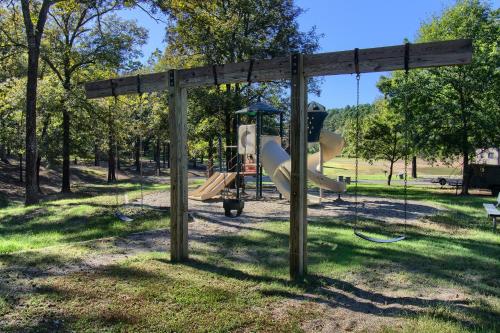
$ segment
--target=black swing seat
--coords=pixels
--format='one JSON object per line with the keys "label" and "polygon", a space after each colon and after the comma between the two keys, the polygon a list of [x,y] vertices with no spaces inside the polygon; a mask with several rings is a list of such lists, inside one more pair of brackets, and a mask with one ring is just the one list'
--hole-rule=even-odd
{"label": "black swing seat", "polygon": [[116,217],[120,220],[124,222],[132,222],[135,220],[123,214],[119,211],[116,211],[115,214]]}
{"label": "black swing seat", "polygon": [[377,238],[368,236],[359,231],[354,231],[354,234],[359,237],[363,239],[371,242],[380,243],[392,243],[404,240],[407,237],[404,235],[400,235],[393,238],[386,238],[388,239],[381,238]]}
{"label": "black swing seat", "polygon": [[[223,202],[223,206],[225,214],[225,216],[230,217],[236,217],[240,216],[244,208],[244,201],[240,199],[224,199]],[[236,211],[235,215],[234,213],[233,215],[232,211]]]}

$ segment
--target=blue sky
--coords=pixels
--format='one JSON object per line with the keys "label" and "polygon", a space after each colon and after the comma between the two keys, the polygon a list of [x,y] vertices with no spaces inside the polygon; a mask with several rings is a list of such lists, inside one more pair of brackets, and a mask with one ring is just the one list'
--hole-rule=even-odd
{"label": "blue sky", "polygon": [[[324,52],[392,45],[401,44],[406,37],[412,42],[422,21],[426,20],[434,14],[439,14],[442,9],[453,4],[455,0],[349,0],[296,0],[297,5],[307,10],[299,19],[300,29],[304,31],[308,30],[315,25],[318,32],[324,35],[320,42],[320,52]],[[309,96],[309,100],[315,100],[323,104],[328,108],[339,107],[355,103],[355,77],[348,75],[325,77],[322,84],[322,92],[320,97]],[[143,26],[149,30],[149,39],[143,50],[145,61],[156,48],[163,49],[165,45],[164,40],[164,24],[157,23],[141,10],[136,9],[122,12],[121,17],[135,19]],[[370,103],[379,96],[376,82],[382,73],[362,74],[360,101]]]}

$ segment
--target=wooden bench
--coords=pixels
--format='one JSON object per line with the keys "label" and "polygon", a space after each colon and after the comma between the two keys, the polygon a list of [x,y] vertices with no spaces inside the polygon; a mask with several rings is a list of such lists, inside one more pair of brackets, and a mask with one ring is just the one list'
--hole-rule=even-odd
{"label": "wooden bench", "polygon": [[500,217],[500,210],[496,207],[500,206],[500,193],[497,199],[497,203],[496,205],[492,204],[488,204],[484,203],[483,206],[485,209],[489,218],[490,216],[493,220],[493,230],[496,230],[496,221],[497,217]]}

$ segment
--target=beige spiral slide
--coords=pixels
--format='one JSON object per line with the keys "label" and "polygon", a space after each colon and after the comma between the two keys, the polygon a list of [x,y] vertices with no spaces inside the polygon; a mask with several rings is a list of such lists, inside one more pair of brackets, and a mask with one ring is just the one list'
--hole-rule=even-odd
{"label": "beige spiral slide", "polygon": [[[290,187],[291,159],[287,152],[274,140],[269,140],[262,146],[262,164],[265,171],[269,175],[279,191],[286,199],[290,199]],[[322,189],[330,190],[336,192],[344,192],[346,188],[345,182],[339,182],[325,176],[318,172],[320,159],[320,152],[308,156],[308,171],[307,173],[308,179]],[[338,134],[322,129],[319,140],[323,155],[323,161],[326,162],[339,155],[344,145],[344,139]]]}

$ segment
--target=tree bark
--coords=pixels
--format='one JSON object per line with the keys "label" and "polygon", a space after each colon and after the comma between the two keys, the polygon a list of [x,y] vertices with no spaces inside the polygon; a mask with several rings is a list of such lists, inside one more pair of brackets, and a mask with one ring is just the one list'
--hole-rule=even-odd
{"label": "tree bark", "polygon": [[135,164],[135,168],[137,173],[140,173],[141,169],[140,159],[141,157],[141,141],[140,137],[138,137],[136,138],[134,154]]}
{"label": "tree bark", "polygon": [[97,143],[95,143],[94,146],[94,166],[99,166],[100,164],[99,151]]}
{"label": "tree bark", "polygon": [[394,161],[391,160],[390,163],[389,173],[387,181],[387,185],[390,186],[391,184],[392,177],[393,175],[393,171]]}
{"label": "tree bark", "polygon": [[26,177],[25,204],[29,205],[38,203],[38,188],[36,180],[37,141],[36,132],[36,118],[37,86],[40,48],[40,44],[43,33],[48,12],[50,7],[54,1],[46,0],[43,1],[36,21],[36,27],[33,23],[29,0],[21,0],[21,4],[28,48],[28,62],[26,92],[26,138],[25,142],[26,158]]}
{"label": "tree bark", "polygon": [[463,149],[463,170],[462,185],[462,189],[461,194],[464,195],[468,195],[469,193],[469,185],[470,181],[469,168],[469,157],[467,149]]}
{"label": "tree bark", "polygon": [[62,186],[61,193],[71,193],[70,184],[70,117],[69,112],[66,108],[64,101],[62,106],[63,120],[63,142],[62,153],[63,157],[62,174]]}
{"label": "tree bark", "polygon": [[116,151],[116,168],[117,170],[121,170],[121,166],[120,151],[118,147],[118,143],[116,142],[115,141]]}
{"label": "tree bark", "polygon": [[414,156],[412,158],[412,178],[417,178],[417,158],[418,157]]}
{"label": "tree bark", "polygon": [[39,202],[38,194],[38,190],[36,182],[36,170],[37,148],[36,125],[36,120],[37,78],[39,54],[39,43],[29,48],[28,57],[27,90],[26,93],[26,140],[25,144],[26,156],[26,178],[25,203],[26,205],[35,204]]}
{"label": "tree bark", "polygon": [[463,89],[459,91],[460,106],[461,110],[462,130],[462,143],[463,165],[463,169],[462,186],[461,195],[469,195],[469,185],[470,181],[469,170],[469,153],[468,130],[468,117],[464,91]]}

